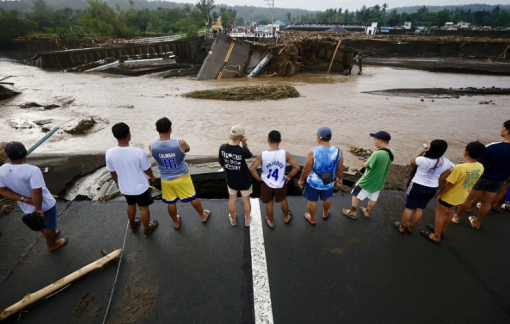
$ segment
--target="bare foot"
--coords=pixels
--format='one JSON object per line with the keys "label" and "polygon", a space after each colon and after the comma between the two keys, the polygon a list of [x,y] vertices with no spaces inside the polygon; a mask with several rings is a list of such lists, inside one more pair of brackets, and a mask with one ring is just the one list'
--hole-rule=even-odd
{"label": "bare foot", "polygon": [[177,225],[174,221],[173,225],[174,229],[179,229],[180,227],[181,222],[181,218],[178,214],[177,216],[177,221],[178,219]]}
{"label": "bare foot", "polygon": [[58,240],[53,244],[49,245],[48,246],[48,251],[52,252],[65,245],[70,240],[66,237],[63,238]]}
{"label": "bare foot", "polygon": [[245,215],[245,226],[248,227],[250,226],[251,220],[251,216],[247,215],[246,217]]}

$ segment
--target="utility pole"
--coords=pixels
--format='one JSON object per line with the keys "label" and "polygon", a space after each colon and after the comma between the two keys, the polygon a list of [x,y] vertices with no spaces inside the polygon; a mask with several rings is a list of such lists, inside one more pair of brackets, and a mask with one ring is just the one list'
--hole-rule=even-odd
{"label": "utility pole", "polygon": [[274,0],[265,0],[270,8],[271,8],[271,13],[272,17],[271,24],[271,28],[273,28],[274,18]]}

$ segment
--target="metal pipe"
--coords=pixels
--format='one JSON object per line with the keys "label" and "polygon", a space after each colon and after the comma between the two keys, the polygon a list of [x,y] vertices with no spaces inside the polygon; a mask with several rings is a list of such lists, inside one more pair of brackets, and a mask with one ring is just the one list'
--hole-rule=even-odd
{"label": "metal pipe", "polygon": [[54,127],[51,131],[47,133],[47,134],[31,147],[30,148],[28,151],[27,156],[30,154],[45,141],[56,132],[59,128],[60,127]]}

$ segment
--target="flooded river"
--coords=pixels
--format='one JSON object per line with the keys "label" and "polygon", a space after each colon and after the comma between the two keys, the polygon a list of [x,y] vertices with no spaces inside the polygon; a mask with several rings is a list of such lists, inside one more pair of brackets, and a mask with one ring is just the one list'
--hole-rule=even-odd
{"label": "flooded river", "polygon": [[[188,78],[162,79],[149,76],[127,77],[88,73],[65,73],[40,69],[6,61],[0,61],[0,78],[12,75],[7,81],[16,83],[14,89],[21,90],[22,94],[12,99],[0,102],[0,141],[22,140],[28,148],[44,135],[39,129],[15,130],[5,124],[7,120],[21,119],[30,121],[52,119],[53,125],[67,130],[85,118],[93,118],[98,122],[87,136],[75,136],[58,131],[33,154],[75,154],[103,152],[116,144],[110,129],[114,123],[124,121],[131,127],[132,144],[143,145],[146,152],[148,144],[157,138],[154,122],[165,115],[173,122],[173,137],[184,139],[191,145],[191,155],[216,155],[219,145],[227,141],[229,129],[234,124],[239,123],[246,126],[250,149],[257,153],[266,149],[266,134],[273,129],[281,131],[283,139],[282,147],[297,155],[306,155],[307,150],[316,144],[313,133],[320,126],[329,126],[333,131],[333,142],[347,152],[350,146],[374,148],[368,133],[386,129],[392,136],[391,146],[395,149],[397,164],[405,164],[420,145],[441,137],[450,144],[446,155],[455,161],[461,159],[464,146],[470,141],[478,139],[485,142],[498,141],[501,124],[510,117],[510,98],[506,96],[481,96],[441,99],[380,96],[361,92],[398,88],[501,87],[510,88],[510,78],[506,77],[433,73],[421,71],[365,66],[362,75],[350,76],[315,74],[303,74],[288,78],[269,78],[235,79],[216,81],[196,81]],[[231,102],[182,98],[183,93],[195,90],[260,84],[280,84],[293,85],[302,94],[299,98],[274,101],[261,101]],[[40,108],[20,109],[20,104],[33,101],[45,105],[56,104],[62,107],[51,110]],[[358,168],[362,162],[348,152],[345,164]],[[479,104],[491,100],[490,104]]]}

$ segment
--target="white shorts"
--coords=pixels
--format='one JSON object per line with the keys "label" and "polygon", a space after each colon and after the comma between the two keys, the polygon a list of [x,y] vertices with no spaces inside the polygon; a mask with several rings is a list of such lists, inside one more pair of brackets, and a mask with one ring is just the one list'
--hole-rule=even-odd
{"label": "white shorts", "polygon": [[363,200],[366,198],[367,198],[372,201],[377,201],[380,191],[378,191],[371,193],[365,190],[356,184],[351,193],[357,198],[361,200]]}

